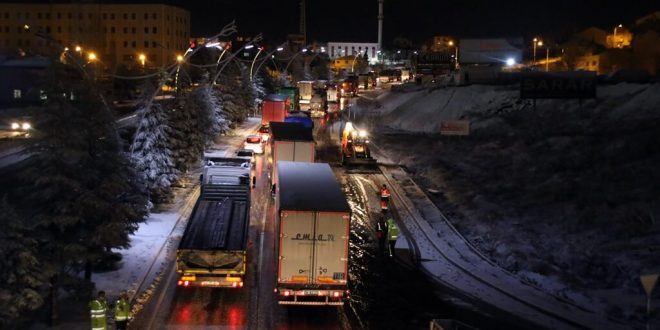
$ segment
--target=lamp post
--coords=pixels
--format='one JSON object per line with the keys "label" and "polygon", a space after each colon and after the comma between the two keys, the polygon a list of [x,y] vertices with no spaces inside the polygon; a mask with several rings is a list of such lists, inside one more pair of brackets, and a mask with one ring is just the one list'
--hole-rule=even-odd
{"label": "lamp post", "polygon": [[545,71],[548,72],[549,70],[549,48],[546,44],[546,60]]}
{"label": "lamp post", "polygon": [[[179,73],[181,65],[184,61],[184,55],[177,55],[176,59],[177,61],[177,68],[175,76],[175,92],[178,92],[178,85]],[[185,52],[187,53],[190,49],[189,49]]]}
{"label": "lamp post", "polygon": [[260,54],[264,49],[264,47],[260,47],[259,46],[258,51],[253,60],[250,67],[250,81],[254,80],[253,79],[253,71],[254,65],[256,60]]}
{"label": "lamp post", "polygon": [[536,52],[537,46],[539,47],[543,46],[543,41],[538,38],[534,38],[533,41],[533,66],[536,66]]}
{"label": "lamp post", "polygon": [[288,69],[290,65],[297,56],[303,53],[307,53],[308,51],[308,49],[307,48],[303,48],[301,51],[296,53],[289,61],[285,67],[284,71],[283,71],[288,77]]}
{"label": "lamp post", "polygon": [[143,70],[146,62],[146,55],[144,53],[140,53],[138,56],[138,58],[143,68]]}
{"label": "lamp post", "polygon": [[259,34],[256,36],[250,41],[244,45],[235,52],[231,54],[229,58],[225,60],[225,62],[221,68],[216,73],[212,81],[214,85],[216,81],[221,73],[230,61],[231,62],[242,50],[246,49],[250,49],[254,47],[254,43],[261,41],[263,35]]}
{"label": "lamp post", "polygon": [[362,51],[359,51],[354,57],[351,68],[351,72],[354,73],[354,69],[355,63],[358,57],[361,55]]}
{"label": "lamp post", "polygon": [[[273,57],[275,52],[280,52],[284,50],[284,46],[286,43],[283,44],[277,47],[266,55],[263,61],[261,61],[254,72],[254,75],[258,73],[261,67],[268,59]],[[252,70],[251,68],[250,76],[251,82],[253,79],[253,75]],[[255,60],[258,55],[258,53],[256,57],[255,55]],[[254,65],[254,60],[253,63]]]}

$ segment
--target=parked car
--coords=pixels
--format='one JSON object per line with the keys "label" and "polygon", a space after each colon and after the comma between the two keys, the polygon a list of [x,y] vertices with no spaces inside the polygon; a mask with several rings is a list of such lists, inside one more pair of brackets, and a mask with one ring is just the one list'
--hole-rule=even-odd
{"label": "parked car", "polygon": [[246,139],[244,143],[244,149],[252,150],[254,153],[258,154],[262,154],[264,153],[264,149],[262,145],[262,140],[261,136],[257,135],[249,135]]}

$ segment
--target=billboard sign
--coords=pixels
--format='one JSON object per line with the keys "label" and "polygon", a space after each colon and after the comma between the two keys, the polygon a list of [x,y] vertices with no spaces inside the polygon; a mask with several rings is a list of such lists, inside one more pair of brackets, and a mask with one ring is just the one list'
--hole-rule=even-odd
{"label": "billboard sign", "polygon": [[579,71],[575,72],[523,72],[521,79],[520,93],[520,97],[524,99],[547,99],[596,98],[596,92],[597,78],[595,72],[585,71]]}
{"label": "billboard sign", "polygon": [[439,125],[439,130],[441,135],[448,135],[467,136],[469,135],[470,127],[470,122],[467,120],[442,120]]}

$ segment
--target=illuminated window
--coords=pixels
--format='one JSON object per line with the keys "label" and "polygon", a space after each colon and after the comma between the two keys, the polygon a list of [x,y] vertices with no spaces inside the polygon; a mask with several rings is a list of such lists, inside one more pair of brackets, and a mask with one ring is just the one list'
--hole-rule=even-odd
{"label": "illuminated window", "polygon": [[45,91],[44,90],[40,90],[40,99],[43,100],[47,100],[47,95]]}
{"label": "illuminated window", "polygon": [[13,92],[13,98],[16,99],[20,99],[22,97],[21,92],[21,90],[19,89],[14,89]]}

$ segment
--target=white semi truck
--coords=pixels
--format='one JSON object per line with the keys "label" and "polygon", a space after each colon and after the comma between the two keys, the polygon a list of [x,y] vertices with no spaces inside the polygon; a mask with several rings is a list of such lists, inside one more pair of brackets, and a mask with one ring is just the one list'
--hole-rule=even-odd
{"label": "white semi truck", "polygon": [[348,297],[349,235],[351,212],[347,199],[328,164],[279,161],[278,166],[280,185],[276,200],[277,206],[275,255],[277,260],[275,292],[280,305],[294,305],[341,306]]}

